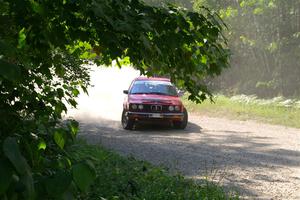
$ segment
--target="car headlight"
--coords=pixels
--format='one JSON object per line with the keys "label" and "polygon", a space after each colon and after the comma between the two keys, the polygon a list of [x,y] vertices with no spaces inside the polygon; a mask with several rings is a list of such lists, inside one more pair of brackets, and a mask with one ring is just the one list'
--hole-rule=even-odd
{"label": "car headlight", "polygon": [[136,109],[139,107],[135,104],[133,104],[132,103],[131,108],[135,110]]}
{"label": "car headlight", "polygon": [[180,111],[180,106],[175,106],[175,110],[178,111]]}
{"label": "car headlight", "polygon": [[141,111],[143,109],[143,105],[138,105],[138,107]]}
{"label": "car headlight", "polygon": [[170,106],[168,107],[169,111],[174,111],[174,106]]}

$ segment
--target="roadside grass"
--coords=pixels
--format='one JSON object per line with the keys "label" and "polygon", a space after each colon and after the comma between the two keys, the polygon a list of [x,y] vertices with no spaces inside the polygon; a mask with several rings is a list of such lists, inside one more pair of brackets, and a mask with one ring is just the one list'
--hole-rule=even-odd
{"label": "roadside grass", "polygon": [[135,200],[142,199],[149,200],[184,199],[188,200],[199,199],[240,199],[235,193],[226,193],[220,186],[208,181],[203,181],[203,184],[198,184],[191,180],[185,178],[181,175],[170,175],[165,169],[154,166],[144,161],[139,161],[132,158],[123,157],[115,153],[106,150],[99,146],[86,144],[84,141],[80,141],[70,149],[68,151],[74,159],[85,159],[90,161],[96,170],[96,178],[93,184],[87,193],[77,198],[82,199],[104,200],[107,199],[120,200],[131,199]]}
{"label": "roadside grass", "polygon": [[244,95],[234,96],[230,98],[222,95],[217,95],[213,98],[215,103],[212,103],[208,100],[200,104],[196,104],[192,102],[187,100],[187,95],[183,96],[183,101],[188,110],[188,111],[213,117],[226,117],[231,119],[248,120],[253,120],[262,122],[272,124],[282,125],[291,127],[300,128],[300,101],[295,100],[291,99],[285,99],[281,97],[270,99],[258,99],[254,96],[248,96]]}

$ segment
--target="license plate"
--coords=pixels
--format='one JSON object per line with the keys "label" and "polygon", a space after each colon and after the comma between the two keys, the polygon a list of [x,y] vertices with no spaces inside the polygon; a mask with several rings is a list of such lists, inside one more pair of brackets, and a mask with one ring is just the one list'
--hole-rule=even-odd
{"label": "license plate", "polygon": [[150,116],[153,118],[162,118],[162,115],[157,113],[155,113]]}

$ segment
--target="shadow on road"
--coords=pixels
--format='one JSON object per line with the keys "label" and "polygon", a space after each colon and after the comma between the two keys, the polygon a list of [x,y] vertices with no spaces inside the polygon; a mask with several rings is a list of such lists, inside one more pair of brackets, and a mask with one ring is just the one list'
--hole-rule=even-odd
{"label": "shadow on road", "polygon": [[186,128],[184,130],[180,129],[175,129],[171,124],[165,123],[150,123],[144,124],[146,123],[138,124],[137,124],[134,130],[134,131],[138,131],[141,134],[145,134],[149,133],[154,134],[166,134],[170,133],[173,134],[192,133],[200,133],[202,128],[199,125],[189,122]]}
{"label": "shadow on road", "polygon": [[[124,155],[132,155],[138,159],[147,160],[156,165],[162,165],[168,168],[172,172],[181,171],[185,176],[200,180],[204,177],[209,177],[218,179],[222,178],[222,184],[229,188],[234,188],[246,196],[260,197],[255,191],[249,189],[249,184],[254,184],[261,181],[278,184],[286,182],[284,178],[285,174],[275,178],[271,173],[275,170],[279,170],[283,167],[296,167],[300,165],[300,152],[291,150],[278,149],[273,146],[277,144],[267,142],[272,137],[253,137],[246,131],[242,132],[227,130],[206,130],[193,123],[189,123],[185,130],[177,130],[169,126],[161,125],[144,125],[133,131],[123,130],[119,122],[102,119],[81,123],[81,135],[90,142],[95,144],[99,143],[108,148],[116,151]],[[218,134],[218,132],[222,132],[227,134]],[[235,173],[243,173],[239,176]],[[235,168],[241,170],[236,172]],[[248,176],[248,178],[240,178]]]}

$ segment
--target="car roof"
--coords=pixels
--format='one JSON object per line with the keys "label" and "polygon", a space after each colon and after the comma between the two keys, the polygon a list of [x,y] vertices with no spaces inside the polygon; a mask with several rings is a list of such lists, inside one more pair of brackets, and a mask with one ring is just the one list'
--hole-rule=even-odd
{"label": "car roof", "polygon": [[161,77],[146,77],[140,76],[142,77],[138,77],[134,80],[137,81],[142,81],[140,80],[147,81],[162,81],[171,82],[169,78]]}

